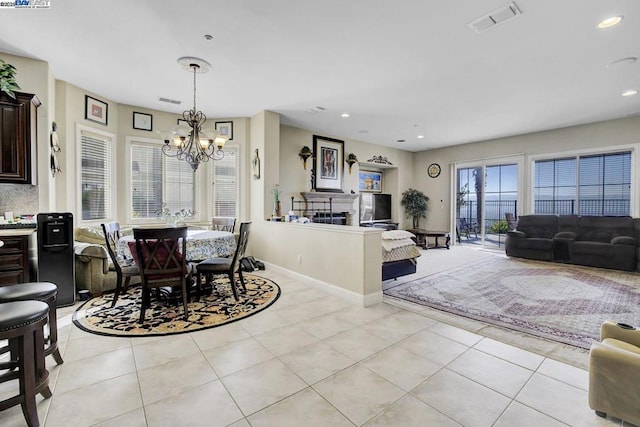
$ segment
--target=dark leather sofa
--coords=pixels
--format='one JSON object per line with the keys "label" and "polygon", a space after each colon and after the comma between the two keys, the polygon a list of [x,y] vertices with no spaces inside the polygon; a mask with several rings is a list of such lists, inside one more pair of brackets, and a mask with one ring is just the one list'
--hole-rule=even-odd
{"label": "dark leather sofa", "polygon": [[562,262],[597,267],[633,271],[640,271],[638,259],[640,226],[640,220],[627,217],[587,216],[525,215],[519,217],[517,229],[506,233],[505,251],[508,256],[539,260]]}

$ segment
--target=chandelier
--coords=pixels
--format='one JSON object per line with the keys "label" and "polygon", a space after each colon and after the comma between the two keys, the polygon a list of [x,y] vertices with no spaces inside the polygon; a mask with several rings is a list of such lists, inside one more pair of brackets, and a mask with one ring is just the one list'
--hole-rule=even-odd
{"label": "chandelier", "polygon": [[195,172],[200,164],[211,160],[221,160],[224,156],[223,147],[227,140],[225,136],[219,134],[215,129],[203,129],[206,119],[205,114],[196,109],[196,74],[208,72],[212,67],[209,63],[199,58],[191,57],[182,57],[177,60],[185,70],[193,72],[193,108],[183,112],[183,122],[177,129],[159,132],[164,142],[162,152],[169,157],[175,157],[188,163]]}

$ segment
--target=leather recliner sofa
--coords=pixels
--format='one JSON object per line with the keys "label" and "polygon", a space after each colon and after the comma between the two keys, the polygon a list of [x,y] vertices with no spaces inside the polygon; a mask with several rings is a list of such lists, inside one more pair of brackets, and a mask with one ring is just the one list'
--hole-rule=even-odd
{"label": "leather recliner sofa", "polygon": [[629,217],[597,216],[581,216],[571,215],[567,216],[547,215],[525,215],[518,218],[518,226],[516,230],[507,232],[505,251],[508,256],[569,263],[589,266],[630,271],[640,270],[638,261],[640,220]]}

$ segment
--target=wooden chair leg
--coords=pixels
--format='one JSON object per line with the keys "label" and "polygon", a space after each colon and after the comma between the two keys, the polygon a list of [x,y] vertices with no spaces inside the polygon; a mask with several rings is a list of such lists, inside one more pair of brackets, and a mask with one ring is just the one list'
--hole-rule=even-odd
{"label": "wooden chair leg", "polygon": [[21,404],[23,414],[29,426],[38,426],[39,424],[35,394],[36,375],[35,356],[35,346],[34,333],[27,333],[21,338],[24,343],[20,351],[21,360],[20,364],[23,371],[23,379],[20,383],[20,393],[24,399]]}
{"label": "wooden chair leg", "polygon": [[191,276],[190,275],[187,279],[183,279],[182,284],[182,291],[183,307],[185,319],[185,321],[188,321],[189,317],[188,306],[189,294],[187,288],[187,284],[186,286],[187,280],[191,280]]}
{"label": "wooden chair leg", "polygon": [[116,288],[114,293],[114,297],[112,302],[111,307],[115,306],[119,295],[121,291],[122,283],[122,274],[118,271],[117,270],[117,275]]}
{"label": "wooden chair leg", "polygon": [[232,269],[231,271],[229,271],[228,275],[230,282],[230,284],[233,294],[235,300],[238,301],[238,296],[236,287],[235,282],[235,275]]}
{"label": "wooden chair leg", "polygon": [[246,288],[244,279],[243,274],[241,269],[239,269],[238,272],[238,274],[243,291],[246,292]]}
{"label": "wooden chair leg", "polygon": [[60,365],[64,363],[59,350],[57,342],[58,340],[57,324],[56,305],[56,301],[54,297],[48,301],[49,309],[49,321],[48,325],[49,329],[49,335],[48,339],[49,345],[54,348],[51,353],[56,363]]}
{"label": "wooden chair leg", "polygon": [[141,303],[140,316],[139,323],[143,323],[144,321],[146,307],[147,303],[150,299],[149,289],[147,289],[143,286],[141,298]]}

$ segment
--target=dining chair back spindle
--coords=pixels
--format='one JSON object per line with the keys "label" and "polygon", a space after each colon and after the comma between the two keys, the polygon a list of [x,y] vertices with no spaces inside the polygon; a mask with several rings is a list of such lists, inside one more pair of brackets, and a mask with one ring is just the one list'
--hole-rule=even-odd
{"label": "dining chair back spindle", "polygon": [[213,217],[212,222],[212,230],[234,232],[235,227],[236,219],[235,217]]}
{"label": "dining chair back spindle", "polygon": [[189,296],[187,284],[191,276],[185,256],[186,250],[187,227],[173,227],[169,228],[137,228],[133,229],[135,249],[132,253],[140,269],[142,282],[142,297],[140,323],[144,321],[145,311],[150,305],[151,289],[168,286],[175,287],[180,287],[183,305],[185,320],[188,320],[188,302]]}
{"label": "dining chair back spindle", "polygon": [[[118,255],[116,250],[118,241],[121,237],[121,231],[119,222],[101,223],[105,239],[107,251],[112,262],[113,267],[116,272],[116,287],[111,307],[114,307],[123,288],[125,289],[129,286],[131,277],[139,276],[140,272],[138,266],[134,263],[132,259],[126,259]],[[123,285],[124,278],[124,287]]]}

